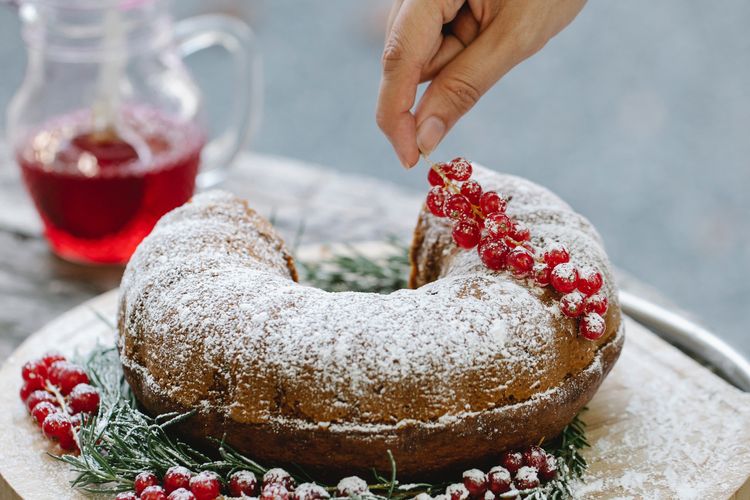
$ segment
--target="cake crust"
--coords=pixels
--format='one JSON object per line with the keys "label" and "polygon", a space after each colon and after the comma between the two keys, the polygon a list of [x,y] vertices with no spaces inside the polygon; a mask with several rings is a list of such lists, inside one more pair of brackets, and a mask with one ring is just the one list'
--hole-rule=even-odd
{"label": "cake crust", "polygon": [[236,197],[220,192],[206,193],[164,217],[131,259],[122,282],[118,321],[118,346],[127,380],[141,403],[148,412],[197,411],[179,431],[196,441],[224,437],[229,445],[271,465],[296,463],[311,471],[336,475],[390,467],[387,451],[393,452],[402,478],[428,477],[491,460],[504,450],[555,436],[589,401],[619,355],[624,338],[611,270],[597,233],[589,223],[549,191],[525,180],[477,168],[475,173],[482,185],[513,197],[511,215],[533,227],[537,246],[553,241],[565,244],[576,262],[601,269],[610,303],[606,318],[607,332],[595,343],[578,338],[575,321],[563,317],[551,292],[485,269],[475,253],[455,249],[445,222],[422,211],[411,250],[413,288],[388,294],[330,293],[297,284],[292,257],[269,223]]}

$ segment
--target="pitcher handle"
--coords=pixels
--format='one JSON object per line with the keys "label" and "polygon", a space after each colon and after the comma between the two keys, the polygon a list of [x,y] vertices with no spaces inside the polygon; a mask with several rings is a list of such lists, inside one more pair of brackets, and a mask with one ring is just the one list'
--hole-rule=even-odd
{"label": "pitcher handle", "polygon": [[257,49],[253,32],[247,24],[232,17],[221,15],[202,15],[179,21],[175,27],[176,41],[182,57],[185,58],[199,51],[216,46],[221,47],[229,53],[233,62],[233,71],[232,78],[233,96],[229,124],[225,131],[209,141],[202,152],[202,167],[196,182],[199,189],[213,186],[222,181],[237,155],[249,139],[257,131],[262,111],[262,94],[261,59]]}

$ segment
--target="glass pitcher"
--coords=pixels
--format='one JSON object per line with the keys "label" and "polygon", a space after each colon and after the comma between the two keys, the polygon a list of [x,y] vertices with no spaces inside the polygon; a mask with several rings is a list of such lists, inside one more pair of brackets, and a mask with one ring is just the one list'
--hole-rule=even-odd
{"label": "glass pitcher", "polygon": [[[45,233],[54,252],[65,259],[90,263],[124,263],[164,213],[188,201],[196,186],[205,187],[220,181],[259,119],[260,105],[259,58],[254,49],[252,33],[244,23],[229,17],[214,15],[197,17],[174,23],[166,0],[20,0],[18,7],[28,51],[28,63],[25,79],[8,107],[8,142],[21,169],[23,180],[43,221]],[[197,51],[219,45],[232,55],[233,70],[226,80],[234,91],[233,105],[225,132],[214,138],[207,138],[200,93],[182,60]]]}

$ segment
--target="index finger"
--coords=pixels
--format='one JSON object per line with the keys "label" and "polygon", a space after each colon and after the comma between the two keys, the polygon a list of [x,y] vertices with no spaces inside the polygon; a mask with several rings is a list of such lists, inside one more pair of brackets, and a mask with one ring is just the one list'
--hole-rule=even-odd
{"label": "index finger", "polygon": [[405,0],[394,19],[392,28],[387,38],[383,55],[383,70],[377,106],[377,123],[393,145],[402,164],[407,167],[412,166],[418,161],[419,151],[416,141],[416,124],[411,109],[414,103],[422,69],[432,58],[440,47],[443,24],[455,17],[458,9],[452,1],[443,1]]}

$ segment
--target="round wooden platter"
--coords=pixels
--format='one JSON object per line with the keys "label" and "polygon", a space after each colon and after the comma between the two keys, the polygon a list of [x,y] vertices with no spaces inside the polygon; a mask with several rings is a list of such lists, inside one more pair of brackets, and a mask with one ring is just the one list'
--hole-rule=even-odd
{"label": "round wooden platter", "polygon": [[[750,498],[750,396],[731,386],[632,320],[626,319],[627,339],[621,358],[591,403],[583,418],[588,425],[588,437],[592,446],[584,453],[590,465],[584,481],[575,484],[575,490],[581,498],[699,498],[703,499]],[[0,450],[0,499],[77,499],[90,497],[70,488],[69,483],[74,476],[65,465],[49,456],[61,452],[45,439],[27,414],[19,396],[21,364],[50,350],[57,350],[69,355],[90,350],[97,344],[113,345],[117,292],[113,290],[67,312],[28,338],[5,363],[0,373],[0,426],[3,434]],[[307,261],[331,254],[330,246],[301,249],[300,254]],[[359,251],[373,255],[383,250],[378,245],[358,246]]]}

